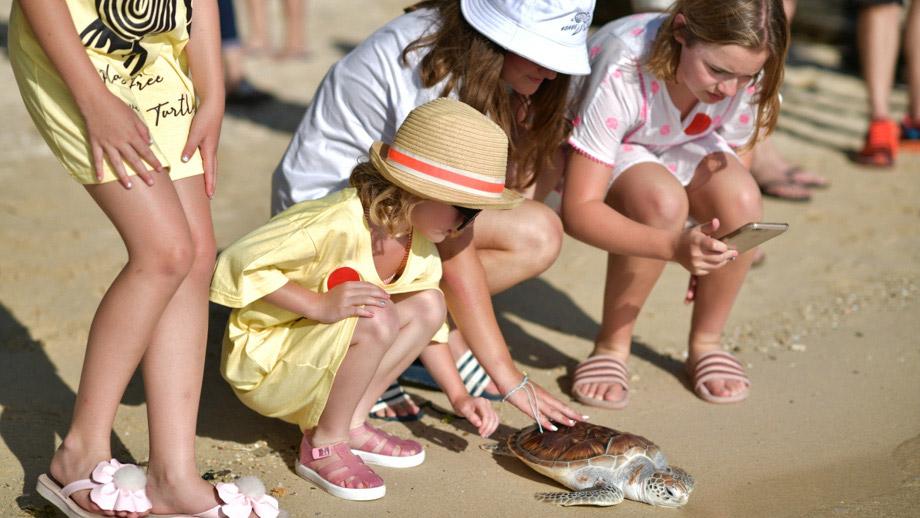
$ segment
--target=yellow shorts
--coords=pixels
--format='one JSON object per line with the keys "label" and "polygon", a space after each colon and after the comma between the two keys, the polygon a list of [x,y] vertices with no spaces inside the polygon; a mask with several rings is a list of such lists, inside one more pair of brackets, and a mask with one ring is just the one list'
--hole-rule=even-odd
{"label": "yellow shorts", "polygon": [[[177,57],[169,52],[163,52],[139,73],[131,77],[118,61],[94,52],[86,52],[108,90],[134,110],[146,124],[153,141],[151,149],[163,166],[168,169],[171,179],[176,180],[204,173],[202,162],[197,150],[187,163],[180,160],[196,108],[196,99],[183,54]],[[8,43],[11,63],[23,100],[38,130],[54,154],[72,177],[82,184],[94,184],[115,181],[117,177],[107,160],[103,182],[97,182],[90,145],[83,119],[68,88],[38,43],[16,1],[11,14]],[[125,163],[125,171],[132,175],[136,173]]]}

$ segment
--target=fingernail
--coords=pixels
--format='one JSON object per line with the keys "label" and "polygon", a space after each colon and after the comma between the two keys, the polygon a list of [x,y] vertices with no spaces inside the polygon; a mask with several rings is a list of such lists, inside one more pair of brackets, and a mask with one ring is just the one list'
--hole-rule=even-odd
{"label": "fingernail", "polygon": [[385,307],[386,305],[386,301],[382,300],[381,299],[378,303],[380,307]]}
{"label": "fingernail", "polygon": [[181,161],[184,162],[188,162],[190,159],[190,157],[186,155],[184,155],[181,157]]}
{"label": "fingernail", "polygon": [[132,188],[133,186],[132,182],[128,181],[130,182],[127,182],[127,185],[126,185],[128,189]]}
{"label": "fingernail", "polygon": [[550,425],[549,429],[553,431],[558,431],[558,428],[556,426],[552,425]]}
{"label": "fingernail", "polygon": [[574,425],[575,424],[575,420],[571,419],[570,418],[569,423],[570,425]]}

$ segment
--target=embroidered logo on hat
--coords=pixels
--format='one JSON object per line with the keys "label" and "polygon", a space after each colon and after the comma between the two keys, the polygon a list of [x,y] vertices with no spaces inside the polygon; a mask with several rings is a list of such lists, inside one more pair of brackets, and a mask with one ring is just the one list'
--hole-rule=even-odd
{"label": "embroidered logo on hat", "polygon": [[561,31],[566,32],[570,32],[570,34],[575,35],[588,30],[592,19],[592,15],[590,12],[578,11],[571,19],[572,23],[566,25],[561,28]]}

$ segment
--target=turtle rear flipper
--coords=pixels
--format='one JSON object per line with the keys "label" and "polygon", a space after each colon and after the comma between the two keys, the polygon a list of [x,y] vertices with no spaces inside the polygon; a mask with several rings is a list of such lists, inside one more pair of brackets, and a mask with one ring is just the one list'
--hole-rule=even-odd
{"label": "turtle rear flipper", "polygon": [[610,506],[618,504],[624,500],[624,493],[618,488],[614,486],[606,486],[570,492],[546,493],[536,493],[535,498],[540,501],[552,503],[562,506],[588,505],[601,506]]}
{"label": "turtle rear flipper", "polygon": [[481,449],[490,453],[494,455],[511,457],[516,458],[516,457],[509,447],[505,441],[489,444],[484,444],[480,445]]}

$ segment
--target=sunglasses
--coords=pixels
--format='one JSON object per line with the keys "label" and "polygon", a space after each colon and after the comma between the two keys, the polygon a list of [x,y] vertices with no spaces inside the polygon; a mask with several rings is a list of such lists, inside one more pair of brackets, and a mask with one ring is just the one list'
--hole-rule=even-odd
{"label": "sunglasses", "polygon": [[458,211],[461,216],[462,220],[461,224],[456,228],[455,232],[460,232],[470,224],[473,223],[472,222],[481,211],[481,209],[474,209],[453,205],[452,207]]}

